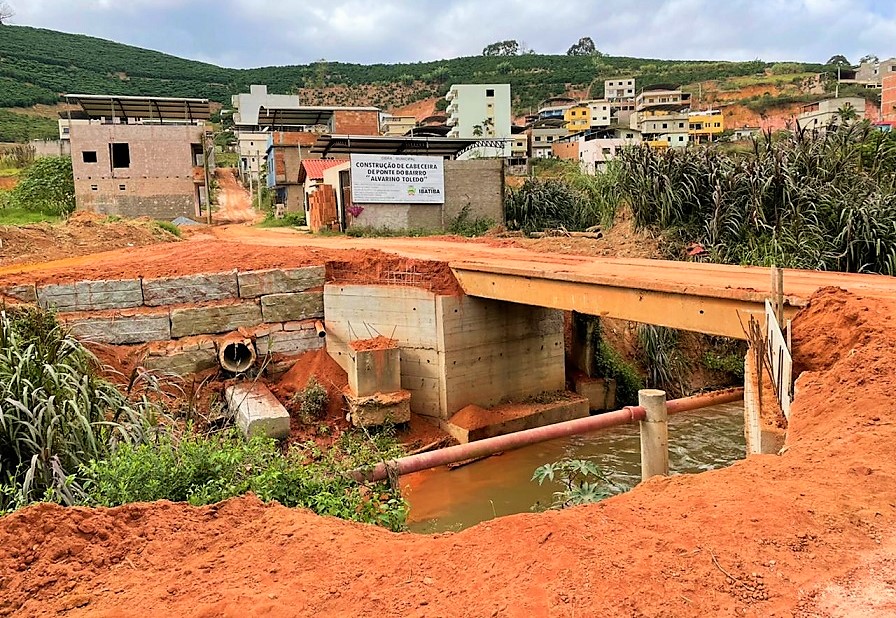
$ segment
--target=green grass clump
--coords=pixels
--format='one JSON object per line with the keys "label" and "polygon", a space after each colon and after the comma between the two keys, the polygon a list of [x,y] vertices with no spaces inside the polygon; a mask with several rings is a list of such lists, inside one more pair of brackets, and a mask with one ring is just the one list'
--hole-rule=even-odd
{"label": "green grass clump", "polygon": [[159,220],[154,223],[160,228],[174,235],[179,238],[183,235],[180,228],[172,222]]}
{"label": "green grass clump", "polygon": [[0,460],[1,482],[8,488],[0,494],[0,511],[9,508],[2,501],[14,494],[17,503],[46,499],[74,505],[79,499],[78,469],[92,460],[108,456],[117,445],[140,442],[157,410],[147,401],[131,402],[112,385],[99,377],[97,360],[58,324],[52,314],[37,308],[8,308],[0,311]]}
{"label": "green grass clump", "polygon": [[367,486],[358,484],[347,474],[350,470],[396,456],[401,452],[389,435],[375,438],[345,434],[332,449],[324,451],[312,445],[296,445],[284,454],[273,440],[259,436],[247,441],[235,430],[223,434],[204,436],[188,433],[178,439],[165,432],[154,442],[120,447],[105,460],[93,462],[84,467],[86,502],[94,505],[115,506],[133,502],[167,500],[206,505],[251,492],[265,502],[276,501],[285,506],[307,508],[318,514],[380,525],[396,531],[404,529],[407,506],[398,489],[383,483]]}
{"label": "green grass clump", "polygon": [[304,226],[306,223],[304,213],[295,212],[285,214],[282,218],[278,219],[270,212],[263,221],[257,227],[266,228],[297,227]]}
{"label": "green grass clump", "polygon": [[3,195],[0,195],[0,225],[14,226],[18,226],[44,222],[55,223],[62,220],[62,216],[44,214],[44,213],[30,211],[19,208],[2,208]]}

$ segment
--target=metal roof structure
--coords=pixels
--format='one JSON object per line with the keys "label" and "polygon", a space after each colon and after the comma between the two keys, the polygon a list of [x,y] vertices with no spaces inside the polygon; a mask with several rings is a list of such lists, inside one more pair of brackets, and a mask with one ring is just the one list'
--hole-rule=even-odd
{"label": "metal roof structure", "polygon": [[427,155],[454,158],[466,151],[476,147],[502,147],[507,140],[501,139],[428,137],[411,137],[332,135],[321,135],[312,149],[311,153],[326,157],[335,155],[362,154]]}
{"label": "metal roof structure", "polygon": [[257,126],[263,127],[302,126],[312,126],[330,124],[336,111],[348,111],[379,112],[379,108],[371,107],[341,107],[319,106],[309,106],[294,108],[269,108],[262,105],[259,110]]}
{"label": "metal roof structure", "polygon": [[78,104],[89,118],[114,118],[152,120],[177,120],[192,122],[208,120],[211,112],[209,100],[205,99],[103,95],[65,94],[66,102]]}

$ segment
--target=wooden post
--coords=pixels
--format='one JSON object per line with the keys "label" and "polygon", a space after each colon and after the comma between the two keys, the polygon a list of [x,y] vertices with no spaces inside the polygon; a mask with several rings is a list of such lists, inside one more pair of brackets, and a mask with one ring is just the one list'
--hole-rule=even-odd
{"label": "wooden post", "polygon": [[668,429],[666,403],[666,392],[661,390],[645,389],[639,391],[639,406],[646,410],[646,419],[640,423],[642,481],[658,475],[669,476]]}

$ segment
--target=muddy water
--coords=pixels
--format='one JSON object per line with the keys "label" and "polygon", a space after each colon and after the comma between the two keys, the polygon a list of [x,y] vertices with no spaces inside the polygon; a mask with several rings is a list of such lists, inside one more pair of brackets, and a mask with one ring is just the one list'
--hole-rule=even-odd
{"label": "muddy water", "polygon": [[[561,439],[534,445],[452,470],[442,468],[410,475],[402,479],[403,488],[411,506],[409,525],[411,531],[428,533],[462,529],[493,518],[540,509],[550,504],[559,485],[548,483],[540,487],[529,479],[538,466],[565,458],[592,460],[606,470],[615,484],[628,490],[640,481],[640,444],[637,424],[587,435]],[[745,457],[742,403],[714,407],[670,417],[670,466],[672,474],[689,474],[724,467]]]}

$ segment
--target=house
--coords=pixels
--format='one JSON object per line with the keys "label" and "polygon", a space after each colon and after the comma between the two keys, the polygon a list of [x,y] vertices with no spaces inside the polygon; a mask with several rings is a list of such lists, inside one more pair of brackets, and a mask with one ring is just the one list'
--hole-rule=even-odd
{"label": "house", "polygon": [[740,128],[734,129],[732,139],[735,141],[748,140],[758,135],[761,131],[761,127],[750,127],[746,126]]}
{"label": "house", "polygon": [[798,128],[813,130],[823,130],[831,124],[836,124],[842,121],[857,121],[865,118],[866,103],[865,99],[856,97],[843,97],[834,99],[828,99],[802,106],[801,113],[796,117]]}
{"label": "house", "polygon": [[635,111],[638,113],[657,109],[661,110],[678,109],[682,109],[690,107],[690,93],[683,92],[679,89],[674,89],[658,88],[656,89],[646,89],[639,95],[635,98]]}
{"label": "house", "polygon": [[209,100],[181,98],[65,94],[66,102],[80,106],[84,118],[68,124],[77,208],[102,214],[135,217],[143,216],[169,221],[179,217],[201,217],[207,202],[206,183],[207,167],[213,167],[213,150],[206,122],[210,114]]}
{"label": "house", "polygon": [[604,82],[604,98],[609,101],[634,101],[636,95],[635,88],[635,78],[613,78]]}
{"label": "house", "polygon": [[552,147],[552,154],[555,158],[567,160],[574,160],[578,162],[583,171],[593,174],[606,167],[607,163],[617,157],[625,148],[637,145],[641,142],[640,132],[634,129],[616,126],[591,129],[578,134],[565,137],[554,143]]}
{"label": "house", "polygon": [[610,125],[612,116],[611,104],[605,100],[591,100],[584,101],[568,109],[564,114],[564,119],[567,124],[567,129],[570,134],[578,133],[593,128],[606,127]]}
{"label": "house", "polygon": [[317,155],[312,155],[311,150],[318,136],[314,133],[299,131],[275,131],[266,135],[265,159],[267,163],[267,188],[272,191],[275,204],[283,204],[287,212],[302,212],[305,207],[305,198],[303,182],[300,178],[303,162],[309,159],[317,159]]}
{"label": "house", "polygon": [[448,103],[448,125],[451,129],[448,138],[482,138],[484,146],[478,149],[477,155],[481,157],[494,157],[509,158],[511,154],[512,121],[511,106],[511,90],[509,84],[459,84],[451,86],[446,96]]}
{"label": "house", "polygon": [[690,112],[688,116],[690,139],[698,143],[711,142],[718,138],[725,130],[725,125],[724,116],[720,110],[706,110],[700,111]]}
{"label": "house", "polygon": [[548,158],[552,156],[552,149],[553,143],[569,134],[565,126],[565,122],[563,119],[552,118],[539,120],[532,124],[529,130],[531,149],[531,156],[534,158]]}
{"label": "house", "polygon": [[882,81],[881,110],[882,120],[888,123],[892,123],[896,122],[896,73],[885,76]]}
{"label": "house", "polygon": [[638,121],[636,128],[640,130],[643,141],[652,147],[662,149],[670,147],[677,148],[685,148],[690,142],[689,113],[685,111],[667,111],[651,108],[650,111],[638,113],[633,118],[637,117]]}
{"label": "house", "polygon": [[303,202],[302,207],[306,214],[306,220],[310,221],[310,212],[311,196],[319,189],[320,185],[324,184],[325,172],[332,168],[347,169],[349,163],[349,159],[306,159],[301,162],[298,178],[298,182],[303,188],[303,192],[302,196]]}
{"label": "house", "polygon": [[537,113],[537,120],[558,119],[563,119],[567,110],[577,104],[577,100],[567,97],[552,97],[542,102]]}
{"label": "house", "polygon": [[871,60],[861,63],[858,68],[854,71],[854,75],[844,76],[841,77],[841,82],[846,83],[854,83],[871,88],[881,88],[884,78],[891,75],[896,75],[896,58],[892,58],[882,61]]}
{"label": "house", "polygon": [[409,134],[417,125],[416,117],[412,116],[402,116],[384,115],[381,121],[381,131],[384,136],[403,136]]}

